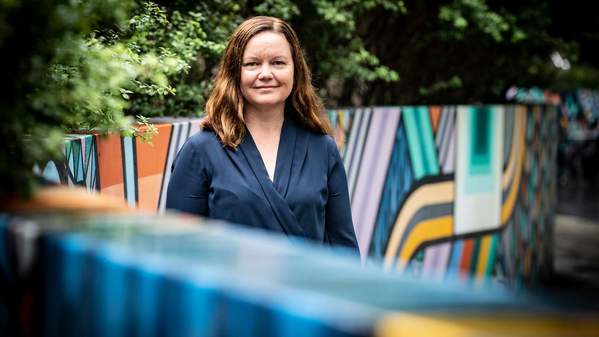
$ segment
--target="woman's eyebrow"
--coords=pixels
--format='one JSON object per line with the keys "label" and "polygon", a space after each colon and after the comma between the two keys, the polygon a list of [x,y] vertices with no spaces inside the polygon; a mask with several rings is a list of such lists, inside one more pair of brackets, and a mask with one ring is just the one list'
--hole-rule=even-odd
{"label": "woman's eyebrow", "polygon": [[[249,56],[243,57],[242,60],[244,62],[254,61],[261,60],[262,58],[258,56],[255,56],[251,55]],[[278,55],[268,58],[271,60],[282,60],[286,61],[290,59],[290,58],[284,55]]]}
{"label": "woman's eyebrow", "polygon": [[248,60],[259,59],[259,57],[252,55],[247,56],[243,57],[244,60]]}

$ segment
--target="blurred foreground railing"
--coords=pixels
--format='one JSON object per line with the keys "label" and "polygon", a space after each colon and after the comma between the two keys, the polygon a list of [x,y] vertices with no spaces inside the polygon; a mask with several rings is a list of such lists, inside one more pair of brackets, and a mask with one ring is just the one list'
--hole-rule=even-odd
{"label": "blurred foreground railing", "polygon": [[430,336],[448,333],[459,335],[506,335],[514,332],[529,336],[593,336],[599,333],[598,312],[582,307],[565,307],[521,293],[517,296],[490,284],[480,284],[474,289],[448,279],[445,283],[433,283],[386,272],[375,266],[361,264],[358,258],[347,251],[328,248],[276,235],[216,223],[177,217],[133,215],[75,215],[40,214],[25,216],[0,216],[0,280],[4,320],[8,325],[2,333],[25,336],[376,336]]}

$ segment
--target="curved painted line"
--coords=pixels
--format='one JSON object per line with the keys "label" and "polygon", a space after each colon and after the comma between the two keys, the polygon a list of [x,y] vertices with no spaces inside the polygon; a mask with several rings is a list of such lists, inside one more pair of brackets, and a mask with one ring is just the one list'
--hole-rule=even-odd
{"label": "curved painted line", "polygon": [[522,116],[526,116],[526,108],[523,106],[517,106],[514,112],[514,132],[512,133],[512,137],[518,137],[518,141],[512,140],[511,144],[510,157],[508,165],[506,169],[503,173],[502,189],[506,190],[509,186],[509,184],[512,180],[514,176],[516,158],[517,156],[517,150],[520,143],[524,136],[521,132],[525,129],[523,126],[523,120]]}
{"label": "curved painted line", "polygon": [[[502,206],[501,223],[503,226],[510,217],[514,209],[516,199],[522,173],[522,165],[524,154],[524,148],[525,136],[523,131],[526,130],[526,112],[525,107],[519,106],[516,111],[514,133],[515,141],[512,141],[512,150],[510,156],[510,163],[506,173],[514,175],[513,181],[509,175],[504,175],[503,183],[513,183],[509,187],[508,197]],[[421,237],[417,240],[412,238],[412,233],[415,233],[427,221],[414,225],[414,230],[399,242],[406,240],[406,244],[399,244],[395,247],[394,237],[391,238],[389,244],[385,257],[385,267],[389,267],[393,262],[393,256],[389,256],[391,252],[399,250],[403,253],[408,240],[415,243],[416,245],[410,254],[414,254],[418,248],[428,241],[442,239],[444,236],[435,236],[432,232],[430,237]],[[399,217],[393,229],[392,236],[395,234],[397,224],[402,226],[402,237],[404,237],[412,218],[416,213],[411,214],[408,224],[403,224]],[[402,257],[400,252],[400,257],[398,265],[401,270],[413,256]],[[404,210],[409,211],[409,204],[407,201],[405,205],[400,211],[400,218],[403,214]],[[486,258],[489,254],[488,253],[479,255],[479,266],[481,263],[481,258]],[[482,273],[486,269],[486,262],[480,268]],[[415,192],[410,198],[417,197]],[[451,231],[445,236],[451,236]],[[453,215],[451,215],[452,223],[453,228]],[[424,198],[430,198],[425,196],[417,196]],[[487,244],[484,248],[490,248]],[[421,187],[423,189],[426,185]]]}
{"label": "curved painted line", "polygon": [[410,220],[401,238],[398,250],[401,252],[404,245],[413,230],[421,223],[431,219],[438,218],[445,216],[453,216],[453,201],[448,203],[427,205],[419,209],[416,213]]}
{"label": "curved painted line", "polygon": [[413,255],[423,242],[437,239],[451,235],[453,231],[453,215],[449,215],[427,220],[420,222],[409,235],[400,252],[398,263],[398,268],[401,272],[405,268]]}
{"label": "curved painted line", "polygon": [[[450,187],[449,197],[446,202],[454,202],[453,192],[454,180],[448,182],[424,185],[410,195],[401,209],[392,231],[384,261],[386,269],[392,265],[398,250],[400,251],[398,265],[400,271],[404,268],[417,250],[428,241],[438,240],[453,235],[453,215],[446,216],[423,221],[412,226],[415,228],[408,234],[405,233],[413,222],[415,216],[421,208],[442,202],[443,197],[447,197],[447,188]],[[515,113],[514,135],[516,139],[512,143],[512,149],[510,155],[510,162],[503,178],[503,186],[509,188],[508,196],[502,206],[501,221],[502,226],[506,224],[513,212],[520,184],[524,154],[526,122],[526,106],[517,106]],[[490,241],[485,239],[479,259],[479,273],[484,273],[487,269],[488,261],[482,262],[489,255]],[[447,223],[437,221],[446,218],[450,219],[449,226],[450,230],[441,236],[440,231],[447,230]],[[440,224],[440,228],[431,227],[431,223]],[[433,190],[437,192],[431,194]],[[430,233],[425,232],[430,229]]]}
{"label": "curved painted line", "polygon": [[355,232],[361,252],[368,252],[371,238],[380,204],[391,156],[397,133],[401,115],[397,108],[377,108],[372,114],[372,118],[366,138],[358,176],[356,182],[354,196],[351,202]]}
{"label": "curved painted line", "polygon": [[523,113],[518,113],[518,117],[520,120],[517,127],[519,132],[516,134],[518,138],[517,144],[518,144],[515,167],[515,176],[508,196],[502,207],[501,218],[501,225],[505,225],[513,213],[517,195],[520,185],[520,181],[522,173],[522,165],[525,153],[525,140],[523,132],[526,128],[526,115],[524,111]]}
{"label": "curved painted line", "polygon": [[399,249],[400,241],[410,221],[421,208],[428,205],[452,202],[454,198],[454,180],[437,183],[429,184],[421,186],[416,190],[410,194],[404,204],[400,209],[399,214],[393,227],[385,255],[384,264],[387,269],[392,265]]}
{"label": "curved painted line", "polygon": [[509,162],[514,134],[516,110],[516,105],[512,105],[504,107],[504,132],[503,136],[504,138],[502,156],[502,173],[506,170]]}
{"label": "curved painted line", "polygon": [[444,107],[439,131],[437,135],[436,142],[438,150],[439,163],[441,172],[445,173],[454,172],[455,147],[455,131],[456,127],[455,122],[455,111],[453,107]]}
{"label": "curved painted line", "polygon": [[361,167],[367,135],[372,119],[372,109],[368,108],[361,111],[357,116],[361,117],[359,121],[356,125],[357,131],[357,134],[353,137],[349,140],[352,141],[351,150],[347,149],[351,155],[348,159],[347,165],[348,185],[350,196],[350,201],[355,200],[355,191],[358,178],[358,173]]}

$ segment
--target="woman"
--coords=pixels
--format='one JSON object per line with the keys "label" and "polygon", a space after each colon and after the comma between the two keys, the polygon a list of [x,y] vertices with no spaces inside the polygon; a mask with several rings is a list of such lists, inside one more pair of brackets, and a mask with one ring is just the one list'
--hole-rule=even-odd
{"label": "woman", "polygon": [[254,17],[243,22],[231,36],[215,80],[214,87],[205,107],[206,116],[202,123],[202,131],[190,138],[183,147],[175,160],[167,194],[167,208],[304,237],[321,242],[358,248],[351,217],[346,175],[333,139],[327,135],[331,129],[323,114],[323,107],[311,83],[311,76],[295,33],[287,22],[271,17]]}

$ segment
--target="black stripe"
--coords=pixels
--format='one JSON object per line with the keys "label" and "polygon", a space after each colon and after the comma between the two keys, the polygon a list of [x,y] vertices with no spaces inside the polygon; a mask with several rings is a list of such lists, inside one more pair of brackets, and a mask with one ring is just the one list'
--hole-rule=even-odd
{"label": "black stripe", "polygon": [[170,155],[170,148],[175,130],[176,124],[174,123],[170,125],[172,126],[171,131],[169,136],[169,140],[167,148],[167,152],[166,159],[164,165],[161,184],[160,187],[159,198],[157,206],[157,210],[159,210],[163,200],[162,195],[162,194],[164,187],[166,177],[166,173],[168,168],[168,164]]}

